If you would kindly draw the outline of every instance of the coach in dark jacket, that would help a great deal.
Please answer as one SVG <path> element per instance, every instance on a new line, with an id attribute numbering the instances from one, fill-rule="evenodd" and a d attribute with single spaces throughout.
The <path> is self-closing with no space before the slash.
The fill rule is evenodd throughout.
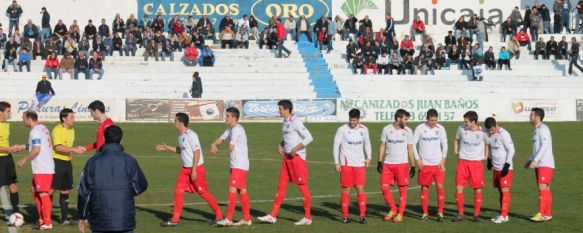
<path id="1" fill-rule="evenodd" d="M 123 133 L 119 126 L 112 125 L 107 128 L 104 133 L 105 141 L 105 145 L 99 150 L 97 154 L 90 158 L 84 168 L 80 181 L 78 192 L 78 200 L 79 228 L 83 233 L 88 225 L 93 232 L 133 232 L 136 226 L 135 215 L 135 206 L 134 197 L 146 191 L 148 184 L 146 179 L 137 161 L 130 155 L 126 153 L 120 143 L 122 139 Z"/>

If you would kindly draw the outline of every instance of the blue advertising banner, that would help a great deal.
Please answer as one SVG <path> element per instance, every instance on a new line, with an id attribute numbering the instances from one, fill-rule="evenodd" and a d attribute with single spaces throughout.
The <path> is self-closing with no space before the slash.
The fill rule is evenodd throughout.
<path id="1" fill-rule="evenodd" d="M 296 116 L 303 117 L 329 117 L 336 116 L 336 99 L 317 99 L 315 100 L 292 100 L 293 106 L 293 112 Z M 279 100 L 243 100 L 243 115 L 245 118 L 258 117 L 279 117 L 278 108 L 277 104 Z"/>
<path id="2" fill-rule="evenodd" d="M 220 21 L 224 16 L 228 14 L 236 20 L 242 18 L 243 15 L 254 16 L 261 26 L 269 25 L 269 21 L 272 16 L 286 18 L 290 16 L 297 18 L 301 15 L 305 15 L 313 25 L 323 14 L 327 17 L 332 17 L 331 0 L 237 0 L 154 0 L 138 0 L 138 16 L 140 20 L 144 15 L 148 15 L 149 19 L 153 19 L 156 15 L 161 15 L 167 22 L 176 15 L 184 19 L 190 16 L 197 20 L 206 14 L 217 30 Z"/>

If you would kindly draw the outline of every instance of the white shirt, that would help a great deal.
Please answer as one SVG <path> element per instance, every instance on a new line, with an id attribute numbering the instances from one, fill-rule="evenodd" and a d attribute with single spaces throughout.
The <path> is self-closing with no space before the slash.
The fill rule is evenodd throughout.
<path id="1" fill-rule="evenodd" d="M 515 150 L 511 137 L 508 131 L 500 127 L 499 127 L 496 132 L 488 136 L 490 147 L 490 152 L 492 163 L 493 169 L 496 171 L 501 171 L 505 163 L 509 163 L 511 171 L 513 168 L 513 162 L 512 162 Z"/>
<path id="2" fill-rule="evenodd" d="M 32 173 L 35 174 L 54 174 L 54 161 L 52 155 L 52 144 L 49 130 L 43 124 L 38 124 L 34 126 L 30 132 L 29 139 L 29 151 L 32 151 L 33 147 L 40 147 L 40 151 L 38 155 L 31 161 Z"/>
<path id="3" fill-rule="evenodd" d="M 377 64 L 386 65 L 389 63 L 389 57 L 387 56 L 379 56 L 377 60 Z"/>
<path id="4" fill-rule="evenodd" d="M 385 143 L 385 152 L 384 163 L 389 164 L 401 164 L 408 163 L 408 145 L 413 145 L 413 135 L 412 131 L 408 126 L 403 129 L 397 129 L 391 124 L 384 127 L 382 132 L 381 139 L 382 143 Z"/>
<path id="5" fill-rule="evenodd" d="M 306 160 L 306 149 L 307 145 L 313 141 L 313 137 L 304 125 L 302 121 L 293 114 L 290 119 L 285 119 L 283 122 L 282 132 L 284 145 L 284 153 L 287 154 L 291 153 L 291 150 L 300 143 L 304 145 L 304 147 L 300 149 L 296 152 L 302 159 Z"/>
<path id="6" fill-rule="evenodd" d="M 532 141 L 533 145 L 533 154 L 529 157 L 529 161 L 533 161 L 537 162 L 537 167 L 546 167 L 555 168 L 554 157 L 552 147 L 552 139 L 551 135 L 550 130 L 546 124 L 542 123 L 536 127 L 534 133 Z"/>
<path id="7" fill-rule="evenodd" d="M 187 129 L 187 131 L 178 137 L 179 145 L 181 149 L 181 154 L 184 168 L 185 167 L 189 168 L 193 166 L 194 152 L 198 150 L 200 152 L 200 156 L 197 167 L 204 164 L 203 154 L 202 151 L 199 139 L 196 133 L 190 129 Z"/>
<path id="8" fill-rule="evenodd" d="M 447 154 L 448 146 L 447 136 L 444 127 L 438 124 L 434 127 L 429 126 L 426 122 L 417 126 L 414 132 L 413 146 L 414 150 L 415 159 L 417 160 L 421 159 L 423 164 L 424 165 L 435 166 L 440 164 L 442 160 L 446 158 Z"/>
<path id="9" fill-rule="evenodd" d="M 480 126 L 477 131 L 472 131 L 463 125 L 458 128 L 456 135 L 456 140 L 459 140 L 459 159 L 474 161 L 480 161 L 485 159 L 484 155 L 485 151 L 485 145 L 489 143 L 488 138 L 485 132 L 484 132 Z"/>
<path id="10" fill-rule="evenodd" d="M 245 131 L 243 127 L 239 123 L 234 127 L 228 127 L 220 137 L 223 141 L 228 140 L 230 145 L 234 145 L 234 149 L 230 153 L 230 167 L 239 169 L 247 171 L 249 170 L 249 165 L 248 152 L 247 139 Z"/>
<path id="11" fill-rule="evenodd" d="M 365 166 L 365 153 L 366 155 L 366 159 L 371 159 L 371 146 L 368 128 L 365 126 L 360 124 L 354 128 L 350 127 L 348 123 L 338 128 L 334 140 L 333 156 L 336 165 L 339 165 L 355 167 L 361 167 Z"/>

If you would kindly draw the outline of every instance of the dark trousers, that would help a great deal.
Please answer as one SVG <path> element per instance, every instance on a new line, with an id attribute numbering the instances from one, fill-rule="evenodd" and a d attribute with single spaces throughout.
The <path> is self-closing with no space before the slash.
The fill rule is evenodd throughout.
<path id="1" fill-rule="evenodd" d="M 278 56 L 281 57 L 282 57 L 282 50 L 286 52 L 288 55 L 288 57 L 291 53 L 291 51 L 287 49 L 284 45 L 285 38 L 281 38 L 283 39 L 278 40 Z"/>
<path id="2" fill-rule="evenodd" d="M 568 73 L 571 74 L 572 74 L 572 71 L 573 65 L 582 72 L 583 72 L 583 67 L 581 67 L 578 63 L 579 55 L 577 54 L 571 56 L 569 64 L 569 68 Z"/>

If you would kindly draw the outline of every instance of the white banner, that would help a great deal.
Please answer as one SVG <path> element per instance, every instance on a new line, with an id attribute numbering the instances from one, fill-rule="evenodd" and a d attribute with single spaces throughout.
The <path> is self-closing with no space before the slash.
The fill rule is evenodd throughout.
<path id="1" fill-rule="evenodd" d="M 52 99 L 45 105 L 39 108 L 37 105 L 38 101 L 31 99 L 23 98 L 21 99 L 14 99 L 2 100 L 9 102 L 11 105 L 12 114 L 9 121 L 21 121 L 22 113 L 27 110 L 35 110 L 39 115 L 39 120 L 47 122 L 59 122 L 59 112 L 65 108 L 70 108 L 75 112 L 76 120 L 79 121 L 94 121 L 87 106 L 95 99 Z M 106 107 L 106 114 L 116 122 L 123 121 L 125 114 L 125 99 L 101 99 L 104 103 Z"/>

